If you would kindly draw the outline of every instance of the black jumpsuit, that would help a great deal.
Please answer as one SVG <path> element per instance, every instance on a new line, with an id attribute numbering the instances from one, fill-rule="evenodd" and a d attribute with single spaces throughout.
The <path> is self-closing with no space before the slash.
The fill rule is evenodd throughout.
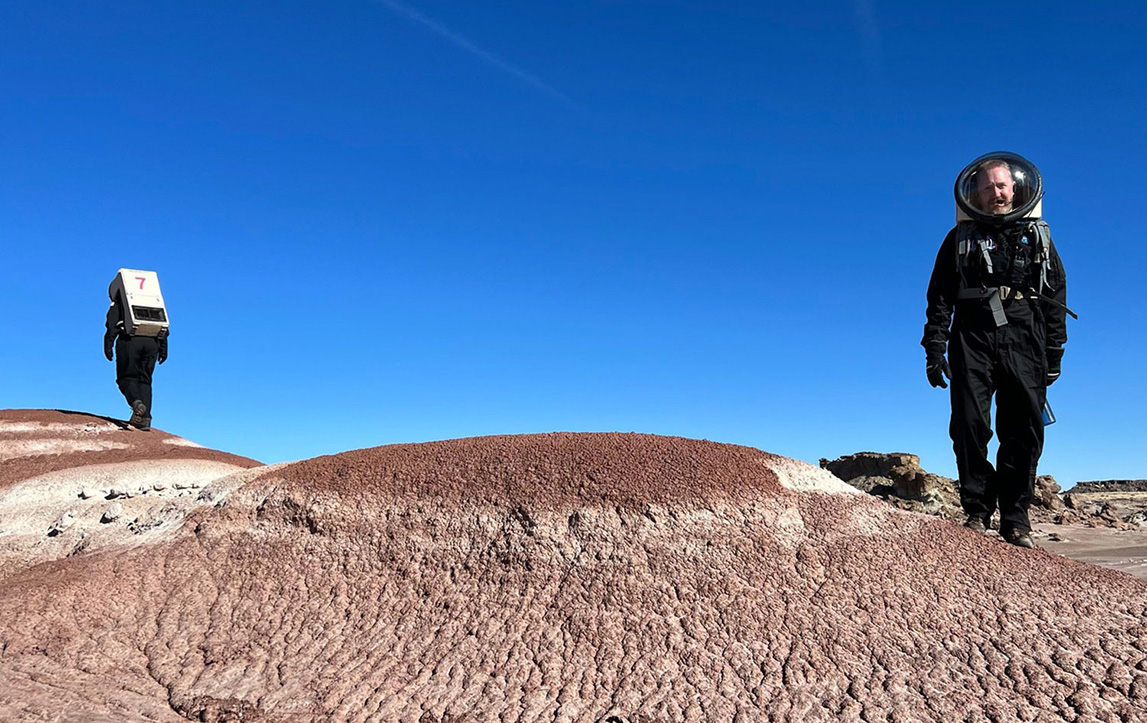
<path id="1" fill-rule="evenodd" d="M 1057 373 L 1066 338 L 1065 309 L 1033 295 L 1032 290 L 1040 290 L 1041 265 L 1037 251 L 1036 235 L 1030 221 L 1022 219 L 999 228 L 966 221 L 948 233 L 938 253 L 927 293 L 927 316 L 922 343 L 930 360 L 947 351 L 951 374 L 951 433 L 957 464 L 964 513 L 988 521 L 998 505 L 1001 531 L 1030 529 L 1028 513 L 1044 437 L 1042 414 L 1050 365 Z M 1066 279 L 1060 258 L 1049 238 L 1042 294 L 1066 304 Z M 996 424 L 999 441 L 996 467 L 988 460 L 988 444 L 991 438 L 991 399 L 996 398 Z M 999 297 L 1006 322 L 1000 326 L 991 306 L 991 296 Z M 970 253 L 959 253 L 960 229 L 972 241 Z M 991 262 L 991 270 L 978 242 L 982 240 Z M 1013 289 L 1000 294 L 999 286 Z"/>
<path id="2" fill-rule="evenodd" d="M 105 354 L 110 360 L 113 342 L 114 346 L 118 386 L 130 407 L 136 401 L 142 401 L 146 408 L 146 418 L 150 421 L 152 406 L 152 376 L 157 360 L 167 359 L 167 337 L 158 338 L 127 334 L 122 321 L 124 317 L 118 300 L 110 304 L 106 317 L 106 329 L 104 339 Z"/>

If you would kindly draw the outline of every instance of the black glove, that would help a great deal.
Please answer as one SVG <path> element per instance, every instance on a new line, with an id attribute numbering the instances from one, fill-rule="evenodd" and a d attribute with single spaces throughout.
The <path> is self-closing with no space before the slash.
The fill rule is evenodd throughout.
<path id="1" fill-rule="evenodd" d="M 104 347 L 104 355 L 108 361 L 113 361 L 113 349 L 111 345 L 105 344 Z"/>
<path id="2" fill-rule="evenodd" d="M 163 364 L 168 359 L 168 350 L 167 329 L 162 329 L 157 339 L 157 360 L 159 364 Z"/>
<path id="3" fill-rule="evenodd" d="M 1064 351 L 1061 346 L 1056 348 L 1049 348 L 1046 350 L 1047 366 L 1046 385 L 1050 386 L 1059 378 L 1061 371 L 1061 364 Z"/>
<path id="4" fill-rule="evenodd" d="M 945 379 L 951 379 L 950 371 L 945 356 L 929 357 L 926 364 L 926 372 L 928 380 L 932 387 L 948 388 Z"/>

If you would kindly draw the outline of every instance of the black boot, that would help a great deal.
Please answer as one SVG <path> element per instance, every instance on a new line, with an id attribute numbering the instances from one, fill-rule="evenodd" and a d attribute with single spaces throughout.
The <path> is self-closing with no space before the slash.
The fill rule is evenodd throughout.
<path id="1" fill-rule="evenodd" d="M 987 534 L 988 530 L 983 518 L 974 515 L 968 517 L 964 524 L 964 527 L 981 534 Z"/>
<path id="2" fill-rule="evenodd" d="M 1031 549 L 1036 547 L 1032 539 L 1029 531 L 1016 528 L 1011 528 L 1003 531 L 1002 535 L 1007 542 L 1016 546 Z"/>
<path id="3" fill-rule="evenodd" d="M 137 400 L 132 403 L 133 413 L 128 421 L 129 424 L 142 431 L 149 431 L 151 419 L 145 404 L 141 400 Z"/>

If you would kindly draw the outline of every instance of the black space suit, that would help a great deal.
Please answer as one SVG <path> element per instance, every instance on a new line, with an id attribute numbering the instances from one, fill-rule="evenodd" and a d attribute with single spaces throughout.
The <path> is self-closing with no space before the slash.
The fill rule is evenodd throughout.
<path id="1" fill-rule="evenodd" d="M 950 364 L 952 413 L 950 427 L 959 474 L 962 507 L 967 515 L 987 523 L 998 505 L 1001 532 L 1030 530 L 1028 511 L 1044 439 L 1042 414 L 1048 384 L 1058 378 L 1066 335 L 1065 308 L 1042 297 L 1066 304 L 1066 276 L 1045 224 L 1038 220 L 1021 219 L 999 226 L 964 220 L 946 236 L 937 256 L 927 294 L 927 320 L 922 341 L 930 366 L 943 363 L 946 351 Z M 996 397 L 996 424 L 999 441 L 996 468 L 988 459 L 988 444 L 991 437 L 991 399 Z"/>
<path id="2" fill-rule="evenodd" d="M 106 316 L 104 342 L 104 354 L 110 362 L 113 358 L 113 343 L 117 375 L 117 385 L 134 412 L 128 422 L 142 429 L 150 429 L 152 402 L 152 377 L 157 361 L 161 364 L 166 360 L 168 353 L 167 330 L 159 337 L 153 337 L 128 334 L 124 322 L 125 316 L 118 297 L 110 305 Z"/>

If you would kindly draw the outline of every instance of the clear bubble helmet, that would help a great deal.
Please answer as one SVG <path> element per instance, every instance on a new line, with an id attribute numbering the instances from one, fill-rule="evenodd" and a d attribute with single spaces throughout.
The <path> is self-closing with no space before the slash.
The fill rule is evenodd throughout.
<path id="1" fill-rule="evenodd" d="M 996 225 L 1001 225 L 1023 218 L 1039 218 L 1042 214 L 1042 178 L 1036 166 L 1018 154 L 998 151 L 980 156 L 965 167 L 957 178 L 954 191 L 957 209 L 957 222 L 970 220 Z"/>

